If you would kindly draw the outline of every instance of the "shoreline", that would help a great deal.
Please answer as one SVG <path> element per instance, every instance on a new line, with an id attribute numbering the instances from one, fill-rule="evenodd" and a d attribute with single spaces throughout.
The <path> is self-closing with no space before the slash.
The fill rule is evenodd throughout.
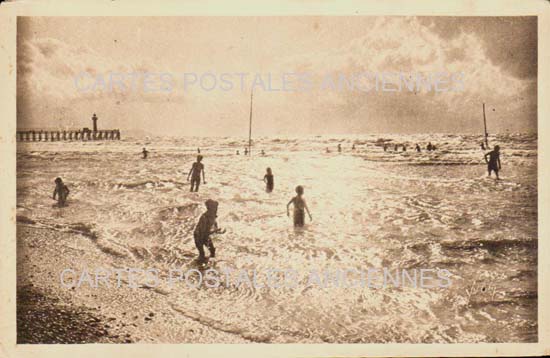
<path id="1" fill-rule="evenodd" d="M 103 254 L 90 238 L 80 234 L 58 231 L 52 228 L 37 227 L 20 221 L 17 224 L 17 300 L 18 344 L 59 343 L 164 343 L 172 342 L 185 343 L 249 343 L 255 341 L 255 337 L 225 329 L 209 320 L 202 320 L 189 314 L 180 308 L 175 309 L 166 292 L 141 288 L 93 289 L 83 287 L 77 290 L 62 287 L 59 278 L 59 272 L 66 267 L 92 267 L 98 263 L 93 260 Z M 110 264 L 118 265 L 123 258 L 114 257 Z"/>

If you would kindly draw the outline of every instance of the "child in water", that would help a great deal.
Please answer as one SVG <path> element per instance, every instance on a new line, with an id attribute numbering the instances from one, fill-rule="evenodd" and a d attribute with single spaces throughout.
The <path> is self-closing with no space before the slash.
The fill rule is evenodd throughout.
<path id="1" fill-rule="evenodd" d="M 305 200 L 303 197 L 304 192 L 304 188 L 301 186 L 297 186 L 296 189 L 297 196 L 293 197 L 287 204 L 287 216 L 290 216 L 289 207 L 292 203 L 294 207 L 294 226 L 299 227 L 304 226 L 305 222 L 305 212 L 306 210 L 311 222 L 312 218 Z"/>
<path id="2" fill-rule="evenodd" d="M 202 171 L 202 175 L 203 183 L 206 184 L 204 170 L 204 166 L 201 162 L 203 157 L 202 158 L 202 154 L 197 156 L 197 161 L 193 164 L 191 169 L 188 174 L 187 181 L 189 181 L 190 176 L 191 178 L 191 184 L 190 191 L 193 192 L 193 191 L 198 192 L 199 187 L 201 180 L 201 173 Z"/>
<path id="3" fill-rule="evenodd" d="M 195 244 L 199 252 L 199 261 L 204 261 L 205 257 L 204 246 L 207 246 L 209 250 L 211 259 L 215 257 L 215 248 L 210 237 L 211 234 L 218 233 L 222 233 L 226 232 L 218 228 L 216 219 L 217 217 L 218 202 L 210 199 L 205 202 L 205 204 L 207 211 L 202 214 L 194 230 L 194 238 Z"/>
<path id="4" fill-rule="evenodd" d="M 266 191 L 268 192 L 272 192 L 274 187 L 274 179 L 271 168 L 267 168 L 266 171 L 266 173 L 263 180 L 266 184 Z"/>
<path id="5" fill-rule="evenodd" d="M 488 165 L 488 174 L 489 178 L 491 176 L 491 172 L 494 171 L 496 175 L 496 179 L 499 180 L 499 170 L 501 170 L 500 153 L 499 154 L 500 148 L 497 144 L 494 148 L 494 150 L 486 154 L 485 154 L 484 158 L 486 162 Z M 489 160 L 486 158 L 489 157 Z"/>
<path id="6" fill-rule="evenodd" d="M 56 186 L 53 193 L 53 200 L 56 200 L 56 195 L 57 197 L 58 202 L 57 207 L 62 207 L 66 205 L 66 201 L 68 196 L 70 192 L 67 186 L 65 185 L 60 177 L 56 177 L 55 182 Z"/>

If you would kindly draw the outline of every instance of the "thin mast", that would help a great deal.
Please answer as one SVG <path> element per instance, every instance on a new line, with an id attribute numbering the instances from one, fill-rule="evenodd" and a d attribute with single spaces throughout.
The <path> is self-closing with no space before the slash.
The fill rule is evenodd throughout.
<path id="1" fill-rule="evenodd" d="M 248 154 L 251 155 L 251 142 L 252 124 L 252 115 L 253 97 L 253 91 L 252 89 L 251 94 L 250 110 L 249 125 L 249 135 L 248 150 Z"/>
<path id="2" fill-rule="evenodd" d="M 488 136 L 486 120 L 485 107 L 485 103 L 483 103 L 483 116 L 484 124 L 485 140 L 485 144 L 487 148 L 489 147 L 488 142 Z"/>

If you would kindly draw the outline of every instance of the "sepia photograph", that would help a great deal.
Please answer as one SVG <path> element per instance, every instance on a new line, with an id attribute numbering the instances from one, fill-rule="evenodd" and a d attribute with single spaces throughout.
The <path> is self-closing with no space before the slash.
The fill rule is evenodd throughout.
<path id="1" fill-rule="evenodd" d="M 539 343 L 538 102 L 538 16 L 286 16 L 18 16 L 16 22 L 16 294 L 17 344 L 254 343 L 346 344 L 371 343 Z"/>

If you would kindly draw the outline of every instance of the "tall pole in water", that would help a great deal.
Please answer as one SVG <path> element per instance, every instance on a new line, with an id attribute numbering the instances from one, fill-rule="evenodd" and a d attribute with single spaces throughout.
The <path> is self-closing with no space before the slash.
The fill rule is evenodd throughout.
<path id="1" fill-rule="evenodd" d="M 250 157 L 251 155 L 251 142 L 252 124 L 252 114 L 253 96 L 253 91 L 252 89 L 251 94 L 250 110 L 249 125 L 249 136 L 248 149 L 248 153 Z"/>
<path id="2" fill-rule="evenodd" d="M 486 121 L 485 107 L 485 103 L 483 103 L 483 118 L 484 122 L 485 140 L 485 144 L 487 149 L 489 148 L 488 141 L 488 135 Z"/>

